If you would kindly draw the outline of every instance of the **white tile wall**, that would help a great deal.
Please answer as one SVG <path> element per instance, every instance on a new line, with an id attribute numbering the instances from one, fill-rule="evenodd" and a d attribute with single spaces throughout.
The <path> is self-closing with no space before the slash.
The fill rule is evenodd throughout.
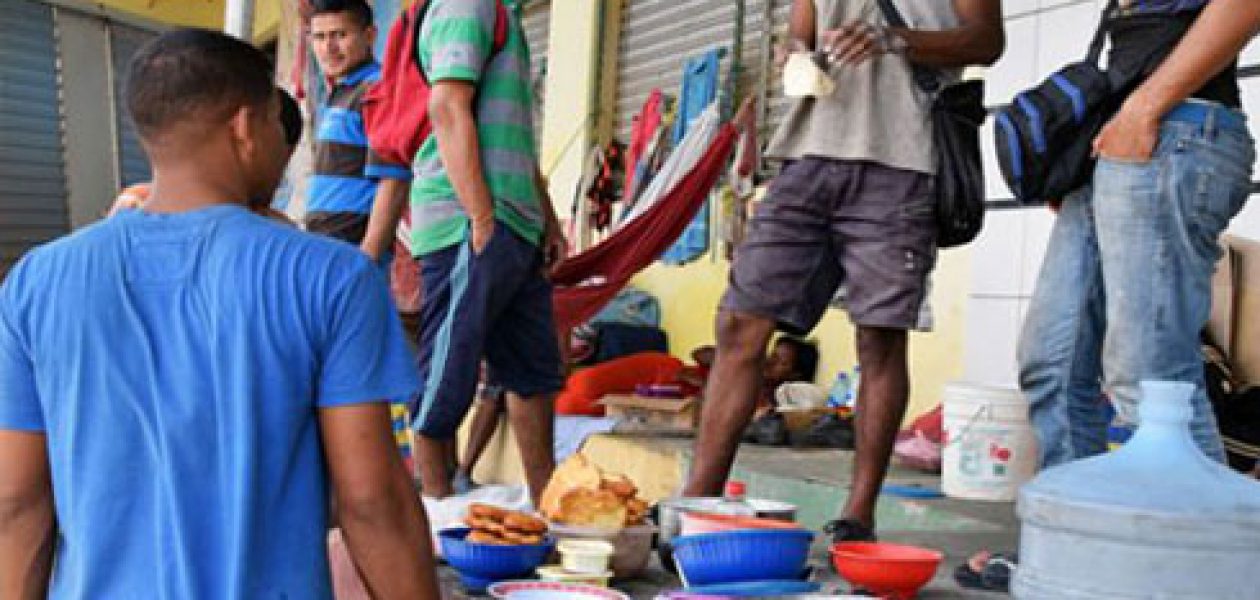
<path id="1" fill-rule="evenodd" d="M 1249 202 L 1231 222 L 1228 232 L 1230 234 L 1255 239 L 1260 239 L 1260 195 L 1253 195 Z"/>
<path id="2" fill-rule="evenodd" d="M 1046 250 L 1054 223 L 1055 218 L 1049 209 L 1045 207 L 1019 211 L 1024 221 L 1021 248 L 1021 264 L 1019 294 L 1023 296 L 1031 296 L 1034 290 L 1035 285 Z"/>
<path id="3" fill-rule="evenodd" d="M 1012 298 L 973 298 L 969 300 L 964 354 L 967 358 L 964 373 L 967 381 L 998 386 L 1013 386 L 1016 382 L 1015 342 L 1017 338 L 1020 300 Z"/>
<path id="4" fill-rule="evenodd" d="M 1004 0 L 1002 3 L 1003 14 L 1008 19 L 1018 16 L 1036 12 L 1040 7 L 1042 0 Z"/>
<path id="5" fill-rule="evenodd" d="M 1026 17 L 1011 19 L 1006 22 L 1007 45 L 1003 56 L 986 72 L 986 104 L 990 106 L 1009 103 L 1015 94 L 1036 83 L 1036 69 L 1037 31 L 1039 20 L 1035 14 Z"/>
<path id="6" fill-rule="evenodd" d="M 986 188 L 986 197 L 991 200 L 1007 199 L 1011 198 L 1012 194 L 1003 178 L 995 151 L 994 136 L 995 125 L 993 119 L 988 119 L 980 130 L 983 165 Z"/>
<path id="7" fill-rule="evenodd" d="M 998 210 L 987 213 L 984 229 L 974 244 L 972 255 L 973 282 L 971 296 L 986 296 L 1013 297 L 1019 294 L 1024 219 L 1022 210 Z"/>
<path id="8" fill-rule="evenodd" d="M 1051 10 L 1044 10 L 1038 16 L 1040 34 L 1037 39 L 1036 50 L 1037 61 L 1036 66 L 1037 80 L 1043 79 L 1051 73 L 1068 64 L 1081 60 L 1087 53 L 1089 43 L 1099 21 L 1100 11 L 1092 2 L 1065 5 Z"/>
<path id="9" fill-rule="evenodd" d="M 1253 138 L 1260 139 L 1260 77 L 1251 77 L 1240 80 L 1240 88 L 1244 109 L 1249 116 L 1248 122 Z"/>
<path id="10" fill-rule="evenodd" d="M 1253 41 L 1246 48 L 1240 58 L 1240 66 L 1250 66 L 1260 64 L 1260 41 Z"/>

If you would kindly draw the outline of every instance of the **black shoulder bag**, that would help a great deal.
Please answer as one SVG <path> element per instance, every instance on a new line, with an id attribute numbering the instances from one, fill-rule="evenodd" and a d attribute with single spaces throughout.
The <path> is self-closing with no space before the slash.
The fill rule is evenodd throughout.
<path id="1" fill-rule="evenodd" d="M 1115 82 L 1099 65 L 1100 55 L 1118 0 L 1110 0 L 1084 60 L 1064 67 L 1037 86 L 1017 95 L 1011 104 L 996 111 L 995 144 L 1002 174 L 1015 197 L 1022 202 L 1058 201 L 1087 182 L 1093 171 L 1092 142 L 1115 107 L 1118 95 Z"/>
<path id="2" fill-rule="evenodd" d="M 937 244 L 941 249 L 963 245 L 973 241 L 982 228 L 986 201 L 979 136 L 979 128 L 987 115 L 983 105 L 983 82 L 975 80 L 944 86 L 938 73 L 927 67 L 912 65 L 916 85 L 933 98 L 931 114 L 937 169 L 935 182 L 937 231 Z M 907 23 L 891 0 L 877 0 L 888 24 L 898 28 L 907 28 Z"/>

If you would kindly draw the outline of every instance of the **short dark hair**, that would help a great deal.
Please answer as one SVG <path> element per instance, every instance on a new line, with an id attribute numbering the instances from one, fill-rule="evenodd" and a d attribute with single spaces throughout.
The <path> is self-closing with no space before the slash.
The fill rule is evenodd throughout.
<path id="1" fill-rule="evenodd" d="M 291 147 L 297 145 L 301 138 L 303 129 L 303 118 L 299 105 L 293 96 L 281 87 L 279 91 L 281 104 L 280 109 L 280 119 L 283 127 L 287 145 Z"/>
<path id="2" fill-rule="evenodd" d="M 311 16 L 324 14 L 339 13 L 350 13 L 360 25 L 365 28 L 373 24 L 373 10 L 365 0 L 313 0 Z"/>
<path id="3" fill-rule="evenodd" d="M 794 373 L 804 381 L 815 381 L 817 374 L 817 370 L 820 356 L 818 348 L 815 342 L 788 335 L 782 335 L 776 341 L 776 345 L 787 345 L 793 348 L 795 355 L 795 359 L 793 367 Z"/>
<path id="4" fill-rule="evenodd" d="M 166 131 L 174 125 L 200 117 L 209 120 L 228 117 L 240 107 L 266 105 L 275 93 L 276 87 L 272 80 L 273 69 L 268 57 L 253 46 L 222 33 L 203 29 L 185 28 L 165 33 L 141 48 L 131 59 L 125 81 L 124 94 L 126 108 L 141 137 L 148 139 Z"/>

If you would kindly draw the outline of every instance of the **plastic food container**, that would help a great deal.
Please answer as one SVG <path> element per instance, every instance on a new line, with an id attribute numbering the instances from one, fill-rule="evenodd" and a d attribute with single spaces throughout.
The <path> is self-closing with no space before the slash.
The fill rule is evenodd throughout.
<path id="1" fill-rule="evenodd" d="M 536 572 L 542 581 L 549 582 L 589 585 L 607 587 L 614 573 L 610 570 L 597 574 L 586 574 L 570 572 L 559 566 L 548 566 L 538 568 Z"/>
<path id="2" fill-rule="evenodd" d="M 650 524 L 628 527 L 618 530 L 608 530 L 595 528 L 571 526 L 553 523 L 550 528 L 551 536 L 559 541 L 580 539 L 591 540 L 602 540 L 612 544 L 615 549 L 611 559 L 611 568 L 614 573 L 614 579 L 627 579 L 637 577 L 645 571 L 650 560 L 653 539 L 657 528 Z"/>
<path id="3" fill-rule="evenodd" d="M 615 551 L 614 546 L 609 542 L 603 540 L 583 539 L 568 539 L 561 541 L 558 545 L 558 550 L 561 555 L 562 565 L 565 570 L 574 573 L 588 575 L 595 575 L 602 574 L 608 571 L 610 560 Z"/>
<path id="4" fill-rule="evenodd" d="M 698 512 L 687 512 L 681 515 L 681 534 L 685 536 L 709 533 L 717 533 L 729 531 L 767 529 L 782 530 L 798 530 L 803 528 L 791 522 L 774 519 L 767 519 Z"/>
<path id="5" fill-rule="evenodd" d="M 675 564 L 673 559 L 672 540 L 681 534 L 681 518 L 684 513 L 692 511 L 701 512 L 709 512 L 722 502 L 722 498 L 698 498 L 683 497 L 664 500 L 659 503 L 659 515 L 660 533 L 658 553 L 661 563 L 669 572 L 676 573 Z M 770 500 L 752 498 L 747 500 L 756 512 L 758 518 L 792 522 L 796 521 L 796 507 L 791 504 Z"/>
<path id="6" fill-rule="evenodd" d="M 691 586 L 766 580 L 782 580 L 797 577 L 806 569 L 813 534 L 807 530 L 745 530 L 676 537 L 673 542 L 675 559 L 681 576 L 686 585 Z"/>

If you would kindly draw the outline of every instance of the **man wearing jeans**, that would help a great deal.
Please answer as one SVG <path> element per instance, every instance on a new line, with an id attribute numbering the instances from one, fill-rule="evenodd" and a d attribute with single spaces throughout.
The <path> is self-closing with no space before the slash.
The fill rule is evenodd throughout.
<path id="1" fill-rule="evenodd" d="M 1210 279 L 1220 254 L 1218 237 L 1249 196 L 1254 149 L 1240 105 L 1235 59 L 1260 26 L 1260 4 L 1252 0 L 1121 0 L 1120 19 L 1159 16 L 1193 23 L 1177 44 L 1143 45 L 1148 38 L 1113 35 L 1113 66 L 1132 56 L 1154 54 L 1157 67 L 1126 100 L 1095 141 L 1098 162 L 1091 184 L 1062 202 L 1025 325 L 1019 350 L 1021 388 L 1031 404 L 1031 416 L 1040 438 L 1043 468 L 1104 452 L 1107 421 L 1099 387 L 1105 388 L 1123 421 L 1137 422 L 1138 381 L 1149 379 L 1185 381 L 1200 386 L 1194 398 L 1193 435 L 1202 450 L 1215 460 L 1224 460 L 1222 444 L 1204 387 L 1199 337 L 1210 311 Z"/>

